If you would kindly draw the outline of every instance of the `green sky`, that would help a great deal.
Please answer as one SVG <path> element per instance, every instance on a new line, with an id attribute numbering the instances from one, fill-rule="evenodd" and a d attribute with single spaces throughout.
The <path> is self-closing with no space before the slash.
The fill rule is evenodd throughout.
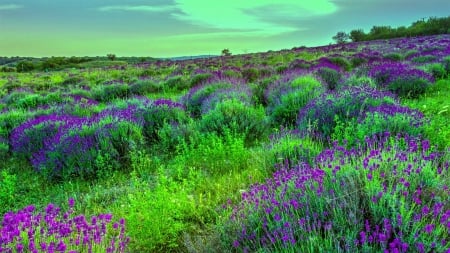
<path id="1" fill-rule="evenodd" d="M 412 0 L 284 0 L 275 1 L 269 0 L 218 0 L 212 1 L 190 0 L 129 0 L 125 1 L 111 0 L 80 0 L 76 1 L 56 0 L 0 0 L 0 56 L 93 56 L 114 53 L 119 56 L 142 56 L 161 57 L 184 56 L 207 54 L 219 54 L 222 49 L 227 48 L 234 54 L 282 49 L 305 45 L 312 46 L 328 44 L 335 33 L 340 30 L 349 31 L 356 28 L 361 28 L 367 31 L 374 25 L 389 25 L 394 26 L 405 25 L 422 18 L 447 16 L 450 9 L 450 0 L 430 0 L 426 1 Z"/>

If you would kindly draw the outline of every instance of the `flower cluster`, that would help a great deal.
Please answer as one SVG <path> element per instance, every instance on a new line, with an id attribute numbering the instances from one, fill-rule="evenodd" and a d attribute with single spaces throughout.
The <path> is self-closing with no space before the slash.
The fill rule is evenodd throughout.
<path id="1" fill-rule="evenodd" d="M 423 71 L 402 63 L 386 61 L 376 64 L 370 69 L 368 75 L 375 80 L 379 88 L 386 90 L 390 90 L 400 96 L 416 97 L 425 92 L 427 86 L 434 82 L 433 76 Z"/>
<path id="2" fill-rule="evenodd" d="M 121 221 L 112 223 L 112 214 L 102 214 L 95 216 L 89 218 L 83 215 L 74 215 L 74 200 L 69 198 L 69 211 L 62 213 L 61 209 L 52 204 L 48 205 L 43 212 L 36 212 L 36 208 L 32 205 L 16 212 L 9 212 L 4 215 L 0 227 L 0 252 L 10 253 L 15 252 L 21 253 L 26 252 L 36 253 L 41 252 L 67 252 L 71 253 L 100 251 L 110 253 L 118 253 L 126 251 L 129 240 L 125 233 L 125 223 L 124 219 L 119 219 Z"/>
<path id="3" fill-rule="evenodd" d="M 417 248 L 419 252 L 443 252 L 449 249 L 450 215 L 448 195 L 450 191 L 446 176 L 449 172 L 449 157 L 435 152 L 428 142 L 405 136 L 390 137 L 387 134 L 383 140 L 367 139 L 365 149 L 347 149 L 336 144 L 333 148 L 324 151 L 316 157 L 316 164 L 311 167 L 304 163 L 291 167 L 288 163 L 280 168 L 273 176 L 264 183 L 254 185 L 247 191 L 243 193 L 241 202 L 230 206 L 230 217 L 223 227 L 223 239 L 240 252 L 271 251 L 342 251 L 346 252 L 373 251 L 408 252 L 413 248 Z"/>

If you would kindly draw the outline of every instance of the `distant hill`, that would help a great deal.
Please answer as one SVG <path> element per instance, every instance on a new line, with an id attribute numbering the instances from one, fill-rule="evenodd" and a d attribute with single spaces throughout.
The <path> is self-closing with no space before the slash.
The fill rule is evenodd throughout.
<path id="1" fill-rule="evenodd" d="M 181 60 L 186 60 L 197 59 L 208 58 L 217 57 L 220 55 L 198 55 L 196 56 L 183 56 L 177 57 L 163 58 L 161 59 L 174 60 L 174 61 Z"/>

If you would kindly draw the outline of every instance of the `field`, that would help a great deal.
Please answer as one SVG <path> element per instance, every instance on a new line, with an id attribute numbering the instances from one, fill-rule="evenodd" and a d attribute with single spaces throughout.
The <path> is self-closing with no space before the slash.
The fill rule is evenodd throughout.
<path id="1" fill-rule="evenodd" d="M 0 72 L 0 218 L 0 252 L 450 252 L 450 35 L 433 36 L 338 44 L 312 48 L 301 47 L 278 51 L 177 61 L 157 60 L 135 64 L 110 61 L 83 63 L 76 68 L 44 72 Z"/>

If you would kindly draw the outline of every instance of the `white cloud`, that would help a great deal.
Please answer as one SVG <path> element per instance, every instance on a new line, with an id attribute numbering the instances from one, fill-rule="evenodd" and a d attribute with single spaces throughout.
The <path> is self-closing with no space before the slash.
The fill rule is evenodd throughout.
<path id="1" fill-rule="evenodd" d="M 312 1 L 300 0 L 287 0 L 279 1 L 275 5 L 273 0 L 260 0 L 256 1 L 252 0 L 216 0 L 208 4 L 201 0 L 175 0 L 176 5 L 183 14 L 173 13 L 171 15 L 179 20 L 210 28 L 225 29 L 237 29 L 241 31 L 246 30 L 257 31 L 269 36 L 299 30 L 299 27 L 288 26 L 288 25 L 283 26 L 263 19 L 264 11 L 273 18 L 275 16 L 281 17 L 306 18 L 322 15 L 331 14 L 337 10 L 337 6 L 329 0 L 316 0 Z M 263 12 L 258 15 L 254 13 L 254 10 L 262 10 Z"/>
<path id="2" fill-rule="evenodd" d="M 98 8 L 99 11 L 104 11 L 102 12 L 111 11 L 130 11 L 149 12 L 165 12 L 175 10 L 175 6 L 161 6 L 141 5 L 134 6 L 128 5 L 118 5 L 114 6 L 103 6 Z"/>
<path id="3" fill-rule="evenodd" d="M 0 5 L 0 11 L 3 10 L 14 10 L 23 8 L 23 5 L 11 4 L 3 4 L 5 5 Z"/>

